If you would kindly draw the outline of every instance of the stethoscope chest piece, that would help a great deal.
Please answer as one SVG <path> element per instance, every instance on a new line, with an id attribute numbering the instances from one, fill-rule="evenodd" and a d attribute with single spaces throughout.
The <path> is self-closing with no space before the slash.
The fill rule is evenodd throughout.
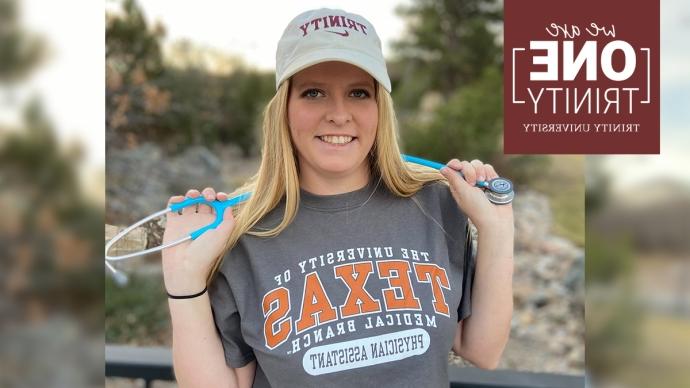
<path id="1" fill-rule="evenodd" d="M 485 194 L 489 200 L 493 203 L 498 204 L 507 204 L 513 201 L 515 195 L 514 191 L 513 184 L 509 179 L 501 177 L 491 179 L 486 187 Z"/>

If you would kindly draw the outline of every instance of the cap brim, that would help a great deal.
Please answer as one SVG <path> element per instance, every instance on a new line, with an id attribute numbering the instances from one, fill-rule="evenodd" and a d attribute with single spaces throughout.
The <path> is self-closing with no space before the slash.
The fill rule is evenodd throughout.
<path id="1" fill-rule="evenodd" d="M 276 83 L 276 89 L 286 80 L 298 72 L 309 67 L 323 62 L 334 61 L 344 62 L 358 67 L 370 74 L 390 93 L 391 91 L 391 84 L 387 73 L 385 64 L 361 52 L 353 52 L 352 50 L 330 49 L 320 49 L 302 57 L 290 64 L 288 68 L 283 71 L 283 75 Z"/>

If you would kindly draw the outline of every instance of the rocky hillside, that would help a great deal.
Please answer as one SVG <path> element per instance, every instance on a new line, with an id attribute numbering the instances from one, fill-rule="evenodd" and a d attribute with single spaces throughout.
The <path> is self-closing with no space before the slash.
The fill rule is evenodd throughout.
<path id="1" fill-rule="evenodd" d="M 510 341 L 500 367 L 534 371 L 569 373 L 584 373 L 584 341 L 585 337 L 584 320 L 584 251 L 569 241 L 551 233 L 552 215 L 547 197 L 534 192 L 520 192 L 516 198 L 514 207 L 516 223 L 515 268 L 514 279 L 514 299 L 515 307 Z"/>
<path id="2" fill-rule="evenodd" d="M 209 185 L 219 191 L 229 191 L 238 186 L 255 173 L 258 167 L 258 160 L 241 158 L 239 149 L 231 147 L 219 148 L 213 152 L 205 147 L 195 146 L 187 148 L 184 153 L 174 156 L 164 155 L 160 148 L 147 142 L 140 147 L 124 150 L 113 150 L 108 152 L 106 168 L 107 177 L 106 194 L 106 223 L 117 225 L 128 224 L 165 207 L 168 199 L 171 195 L 183 195 L 190 188 L 201 190 Z"/>

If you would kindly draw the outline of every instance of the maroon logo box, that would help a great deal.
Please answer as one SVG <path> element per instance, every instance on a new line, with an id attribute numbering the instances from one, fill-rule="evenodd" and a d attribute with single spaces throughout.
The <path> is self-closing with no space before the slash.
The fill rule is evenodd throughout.
<path id="1" fill-rule="evenodd" d="M 639 1 L 611 0 L 604 1 L 584 0 L 557 1 L 551 0 L 504 0 L 504 153 L 509 154 L 658 154 L 660 150 L 659 70 L 660 18 L 659 0 L 643 0 Z"/>

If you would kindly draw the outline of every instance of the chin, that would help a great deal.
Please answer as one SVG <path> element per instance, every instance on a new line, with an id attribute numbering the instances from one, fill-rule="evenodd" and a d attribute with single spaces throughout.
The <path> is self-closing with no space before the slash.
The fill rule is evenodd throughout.
<path id="1" fill-rule="evenodd" d="M 336 174 L 351 172 L 354 172 L 361 164 L 361 162 L 367 157 L 358 157 L 350 156 L 344 157 L 344 155 L 338 156 L 331 155 L 324 157 L 316 157 L 315 164 L 318 169 L 327 173 Z"/>
<path id="2" fill-rule="evenodd" d="M 345 173 L 354 170 L 358 164 L 355 162 L 351 162 L 329 161 L 325 161 L 318 164 L 319 169 L 325 172 L 335 174 Z"/>

